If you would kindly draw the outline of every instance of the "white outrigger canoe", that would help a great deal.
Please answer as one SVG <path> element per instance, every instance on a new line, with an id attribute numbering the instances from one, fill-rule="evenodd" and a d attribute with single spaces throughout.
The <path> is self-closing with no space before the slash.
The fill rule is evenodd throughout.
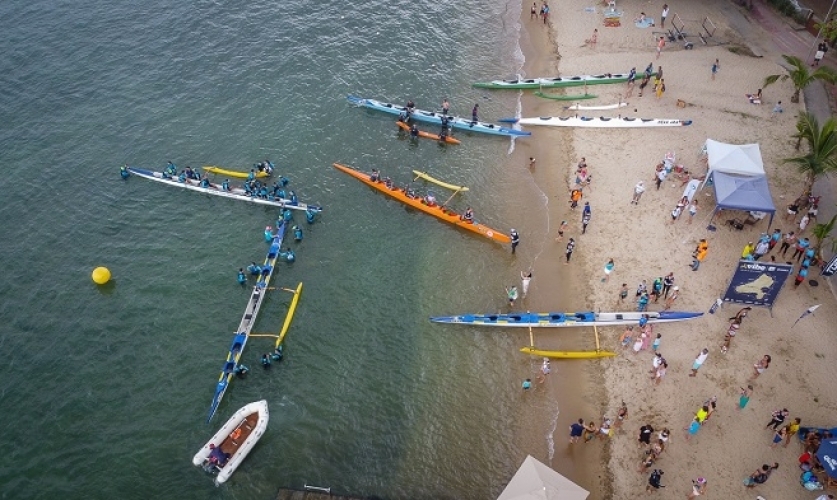
<path id="1" fill-rule="evenodd" d="M 303 211 L 310 210 L 316 212 L 322 211 L 322 206 L 303 203 L 281 198 L 262 198 L 248 195 L 242 188 L 232 188 L 228 191 L 223 190 L 218 183 L 213 183 L 208 187 L 202 187 L 199 180 L 187 179 L 183 183 L 176 177 L 166 177 L 163 173 L 130 166 L 126 169 L 131 174 L 157 182 L 180 188 L 216 196 L 258 204 Z"/>
<path id="2" fill-rule="evenodd" d="M 565 106 L 564 109 L 571 110 L 587 110 L 592 111 L 617 109 L 623 107 L 625 107 L 629 104 L 625 102 L 621 102 L 617 104 L 608 105 L 588 106 L 581 105 L 577 103 L 571 106 Z"/>
<path id="3" fill-rule="evenodd" d="M 553 126 L 570 127 L 607 128 L 627 128 L 687 126 L 692 124 L 692 120 L 668 119 L 651 119 L 624 117 L 583 117 L 573 116 L 571 117 L 545 117 L 523 118 L 516 121 L 521 125 Z"/>
<path id="4" fill-rule="evenodd" d="M 200 467 L 212 474 L 217 474 L 215 481 L 216 486 L 225 483 L 252 449 L 263 434 L 268 424 L 269 416 L 267 400 L 263 400 L 246 405 L 238 410 L 204 446 L 193 458 L 193 465 Z"/>

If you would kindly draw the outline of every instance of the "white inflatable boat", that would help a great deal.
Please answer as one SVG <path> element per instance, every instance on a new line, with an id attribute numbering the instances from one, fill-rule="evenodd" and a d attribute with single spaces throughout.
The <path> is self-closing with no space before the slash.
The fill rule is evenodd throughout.
<path id="1" fill-rule="evenodd" d="M 193 464 L 212 474 L 217 474 L 215 481 L 216 486 L 225 483 L 245 458 L 263 434 L 268 424 L 269 416 L 267 400 L 262 400 L 247 405 L 238 410 L 204 446 L 193 458 Z"/>

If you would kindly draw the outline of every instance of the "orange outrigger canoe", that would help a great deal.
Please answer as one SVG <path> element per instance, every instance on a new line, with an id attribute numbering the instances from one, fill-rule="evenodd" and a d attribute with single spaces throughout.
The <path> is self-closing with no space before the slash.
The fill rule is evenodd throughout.
<path id="1" fill-rule="evenodd" d="M 510 237 L 481 224 L 462 220 L 459 214 L 449 209 L 436 205 L 427 205 L 423 198 L 419 197 L 414 198 L 407 195 L 403 189 L 394 186 L 390 188 L 382 181 L 371 181 L 371 175 L 341 164 L 334 163 L 335 168 L 359 180 L 365 184 L 407 205 L 458 227 L 478 234 L 499 243 L 510 243 Z"/>
<path id="2" fill-rule="evenodd" d="M 419 136 L 425 138 L 432 139 L 438 141 L 440 140 L 440 136 L 435 134 L 419 130 Z M 447 144 L 451 144 L 460 145 L 461 143 L 460 141 L 450 136 L 446 136 L 445 141 Z M 400 121 L 396 121 L 396 124 L 402 129 L 409 132 L 411 127 L 405 123 Z"/>

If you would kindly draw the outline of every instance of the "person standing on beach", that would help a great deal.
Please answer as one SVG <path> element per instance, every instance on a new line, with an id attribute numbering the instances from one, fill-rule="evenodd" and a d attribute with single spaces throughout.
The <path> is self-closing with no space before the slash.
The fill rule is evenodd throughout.
<path id="1" fill-rule="evenodd" d="M 639 433 L 638 442 L 640 447 L 643 447 L 645 445 L 650 445 L 650 440 L 652 435 L 654 431 L 653 427 L 649 424 L 645 424 L 640 428 Z"/>
<path id="2" fill-rule="evenodd" d="M 686 496 L 689 500 L 705 494 L 707 487 L 707 481 L 704 477 L 699 477 L 692 481 L 692 493 Z"/>
<path id="3" fill-rule="evenodd" d="M 632 204 L 638 205 L 643 193 L 644 193 L 645 189 L 643 181 L 637 181 L 639 182 L 635 185 L 631 203 Z"/>
<path id="4" fill-rule="evenodd" d="M 662 184 L 665 180 L 667 176 L 667 172 L 666 172 L 665 168 L 658 168 L 655 173 L 655 178 L 656 190 L 659 190 Z"/>
<path id="5" fill-rule="evenodd" d="M 705 258 L 708 252 L 708 244 L 705 239 L 701 239 L 698 244 L 698 245 L 693 254 L 693 262 L 691 266 L 693 271 L 697 271 L 701 263 Z"/>
<path id="6" fill-rule="evenodd" d="M 559 224 L 558 232 L 558 236 L 555 240 L 555 241 L 559 241 L 563 239 L 564 233 L 566 229 L 568 226 L 568 224 L 566 220 L 562 220 L 560 226 Z"/>
<path id="7" fill-rule="evenodd" d="M 788 434 L 788 426 L 781 427 L 781 429 L 774 431 L 774 435 L 770 447 L 775 448 L 779 443 L 783 441 Z"/>
<path id="8" fill-rule="evenodd" d="M 566 260 L 565 265 L 569 264 L 575 246 L 575 242 L 573 238 L 569 238 L 569 240 L 567 244 L 565 254 L 566 252 Z"/>
<path id="9" fill-rule="evenodd" d="M 533 157 L 529 157 L 529 167 L 530 171 L 533 171 L 535 169 L 536 163 L 536 159 Z"/>
<path id="10" fill-rule="evenodd" d="M 794 231 L 790 231 L 784 235 L 780 248 L 779 253 L 784 257 L 787 251 L 791 246 L 795 246 L 796 240 L 797 238 Z"/>
<path id="11" fill-rule="evenodd" d="M 801 423 L 801 419 L 797 416 L 787 427 L 788 431 L 785 442 L 782 447 L 787 447 L 790 442 L 792 437 L 798 434 L 800 427 Z"/>
<path id="12" fill-rule="evenodd" d="M 751 380 L 754 380 L 768 368 L 770 363 L 772 360 L 771 356 L 766 354 L 757 363 L 753 365 L 754 371 L 753 375 L 751 376 Z"/>
<path id="13" fill-rule="evenodd" d="M 657 60 L 661 56 L 661 52 L 663 49 L 665 45 L 665 40 L 663 36 L 660 36 L 657 43 L 656 54 L 657 52 L 656 58 Z"/>
<path id="14" fill-rule="evenodd" d="M 582 234 L 586 234 L 586 230 L 591 218 L 591 213 L 589 205 L 589 202 L 585 202 L 584 211 L 582 217 Z"/>
<path id="15" fill-rule="evenodd" d="M 525 299 L 527 295 L 531 279 L 532 279 L 532 273 L 530 269 L 529 271 L 525 272 L 521 271 L 521 278 L 522 284 L 523 298 Z"/>
<path id="16" fill-rule="evenodd" d="M 585 428 L 583 419 L 581 418 L 575 423 L 571 424 L 569 428 L 570 432 L 569 442 L 572 444 L 577 442 L 584 432 Z"/>
<path id="17" fill-rule="evenodd" d="M 531 379 L 528 378 L 524 380 L 524 381 L 522 384 L 522 389 L 525 390 L 529 390 L 531 387 Z"/>
<path id="18" fill-rule="evenodd" d="M 518 292 L 516 286 L 511 286 L 505 288 L 510 308 L 511 307 L 513 307 L 516 300 L 517 300 L 518 296 Z"/>
<path id="19" fill-rule="evenodd" d="M 548 357 L 544 357 L 541 369 L 541 375 L 539 379 L 539 383 L 544 383 L 547 376 L 551 373 L 550 362 Z"/>
<path id="20" fill-rule="evenodd" d="M 663 288 L 662 290 L 664 298 L 668 298 L 670 290 L 674 284 L 675 280 L 674 273 L 670 271 L 663 279 Z"/>
<path id="21" fill-rule="evenodd" d="M 743 410 L 747 405 L 753 392 L 753 386 L 748 384 L 747 388 L 740 388 L 740 394 L 738 406 L 735 408 L 739 410 Z"/>
<path id="22" fill-rule="evenodd" d="M 573 189 L 570 193 L 570 206 L 571 210 L 575 210 L 578 206 L 578 202 L 583 198 L 583 194 L 581 189 Z"/>
<path id="23" fill-rule="evenodd" d="M 628 289 L 627 283 L 623 283 L 621 288 L 619 292 L 619 303 L 624 303 L 624 302 L 628 295 L 629 290 Z"/>
<path id="24" fill-rule="evenodd" d="M 614 429 L 617 429 L 621 427 L 623 423 L 628 417 L 628 410 L 627 406 L 623 400 L 619 409 L 617 413 L 617 418 L 613 426 Z"/>
<path id="25" fill-rule="evenodd" d="M 510 235 L 511 243 L 512 254 L 515 254 L 516 250 L 516 248 L 518 245 L 520 241 L 520 237 L 518 233 L 515 229 L 511 229 Z"/>
<path id="26" fill-rule="evenodd" d="M 688 224 L 692 224 L 693 219 L 696 214 L 698 210 L 698 200 L 694 199 L 689 206 L 688 210 L 689 214 Z"/>
<path id="27" fill-rule="evenodd" d="M 719 61 L 720 60 L 716 58 L 715 62 L 712 64 L 711 71 L 711 78 L 714 82 L 717 73 L 720 68 Z"/>
<path id="28" fill-rule="evenodd" d="M 709 354 L 709 350 L 705 347 L 698 355 L 694 361 L 692 368 L 692 372 L 688 375 L 691 377 L 696 377 L 698 371 L 707 358 Z"/>
<path id="29" fill-rule="evenodd" d="M 700 422 L 699 417 L 695 416 L 687 428 L 683 429 L 688 431 L 685 437 L 686 441 L 689 441 L 693 436 L 697 434 L 701 426 Z"/>
<path id="30" fill-rule="evenodd" d="M 601 279 L 601 282 L 608 282 L 609 280 L 609 276 L 613 271 L 615 267 L 615 264 L 613 259 L 612 258 L 605 264 L 604 269 L 605 276 Z"/>
<path id="31" fill-rule="evenodd" d="M 656 98 L 659 99 L 662 97 L 666 89 L 664 81 L 664 79 L 660 79 L 659 82 L 656 87 Z"/>
<path id="32" fill-rule="evenodd" d="M 768 429 L 772 426 L 774 430 L 777 430 L 779 426 L 783 424 L 790 412 L 784 407 L 781 411 L 777 410 L 772 413 L 772 418 L 770 422 L 766 425 L 764 429 Z"/>
<path id="33" fill-rule="evenodd" d="M 669 8 L 667 4 L 664 4 L 662 9 L 661 18 L 661 28 L 664 29 L 664 27 L 665 21 L 668 16 L 669 12 Z"/>
<path id="34" fill-rule="evenodd" d="M 662 470 L 654 469 L 649 477 L 648 484 L 646 488 L 646 493 L 650 491 L 655 491 L 660 488 L 664 487 L 661 483 L 661 477 L 664 473 Z"/>
<path id="35" fill-rule="evenodd" d="M 594 422 L 590 420 L 584 429 L 583 437 L 585 443 L 593 439 L 597 432 L 597 428 Z"/>
<path id="36" fill-rule="evenodd" d="M 533 4 L 530 11 L 530 20 L 537 20 L 538 16 L 538 10 L 536 2 L 533 2 Z"/>

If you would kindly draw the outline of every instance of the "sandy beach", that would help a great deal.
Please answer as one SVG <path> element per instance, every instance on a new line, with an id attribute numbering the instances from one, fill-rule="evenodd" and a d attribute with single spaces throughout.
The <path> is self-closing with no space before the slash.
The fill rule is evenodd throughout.
<path id="1" fill-rule="evenodd" d="M 695 177 L 707 172 L 700 154 L 706 138 L 737 144 L 759 142 L 777 213 L 772 229 L 791 230 L 791 223 L 783 220 L 784 208 L 804 190 L 800 175 L 780 160 L 795 155 L 793 135 L 797 115 L 805 105 L 791 103 L 792 85 L 783 81 L 765 89 L 763 105 L 752 105 L 744 96 L 760 88 L 765 76 L 782 72 L 777 63 L 781 56 L 765 34 L 748 34 L 745 41 L 730 26 L 742 16 L 731 2 L 672 3 L 669 24 L 676 13 L 693 32 L 707 15 L 717 27 L 715 38 L 731 43 L 685 50 L 681 43 L 668 43 L 656 60 L 654 27 L 637 28 L 632 20 L 643 12 L 658 20 L 663 3 L 620 1 L 621 27 L 604 27 L 601 4 L 591 13 L 592 2 L 573 0 L 551 6 L 551 28 L 529 18 L 530 4 L 523 3 L 525 76 L 572 75 L 627 72 L 633 66 L 640 74 L 649 63 L 663 67 L 666 92 L 658 99 L 648 87 L 643 97 L 624 97 L 628 85 L 595 86 L 587 90 L 600 96 L 584 105 L 614 104 L 623 98 L 630 104 L 621 115 L 694 120 L 692 126 L 652 129 L 561 129 L 532 126 L 533 140 L 519 142 L 510 162 L 521 172 L 531 156 L 538 159 L 531 178 L 548 194 L 553 241 L 562 218 L 570 222 L 564 239 L 555 243 L 534 262 L 538 296 L 525 305 L 530 309 L 555 309 L 557 293 L 562 309 L 635 310 L 634 293 L 638 283 L 673 273 L 680 293 L 673 310 L 706 311 L 725 288 L 745 245 L 768 230 L 766 220 L 737 232 L 724 227 L 723 220 L 742 214 L 720 214 L 715 232 L 706 229 L 715 205 L 711 187 L 697 192 L 699 207 L 691 225 L 687 214 L 673 224 L 670 214 L 683 192 L 681 179 L 668 179 L 656 190 L 653 170 L 669 151 Z M 720 349 L 729 320 L 740 308 L 733 303 L 693 321 L 655 326 L 654 334 L 661 333 L 660 350 L 670 366 L 660 385 L 654 385 L 649 375 L 653 356 L 651 349 L 636 353 L 619 345 L 620 328 L 599 329 L 604 349 L 618 351 L 617 358 L 564 365 L 554 362 L 550 380 L 536 394 L 535 410 L 521 424 L 524 450 L 591 490 L 591 498 L 629 499 L 644 495 L 649 473 L 638 473 L 646 448 L 637 444 L 639 428 L 646 424 L 672 432 L 665 450 L 653 467 L 665 472 L 657 498 L 682 498 L 692 491 L 692 479 L 707 479 L 706 498 L 813 498 L 819 494 L 800 487 L 797 460 L 802 448 L 795 436 L 787 447 L 770 448 L 773 431 L 764 429 L 774 410 L 785 408 L 804 425 L 834 427 L 837 392 L 827 380 L 837 349 L 830 337 L 837 319 L 834 294 L 828 287 L 794 286 L 788 281 L 772 311 L 756 307 L 746 318 L 726 355 Z M 610 439 L 568 445 L 566 428 L 580 417 L 600 424 L 604 416 L 614 419 L 622 400 L 630 411 L 621 428 Z M 581 209 L 567 215 L 567 203 L 580 157 L 585 157 L 593 180 L 583 193 L 594 212 L 586 233 L 581 235 Z M 539 348 L 592 349 L 592 331 L 563 336 L 538 334 Z M 566 116 L 561 103 L 524 95 L 522 116 Z M 686 441 L 686 428 L 702 404 L 715 395 L 718 409 L 691 440 Z M 543 451 L 544 419 L 557 397 L 563 402 L 554 423 L 555 454 Z M 764 463 L 781 465 L 766 484 L 748 491 L 741 481 Z M 710 253 L 697 272 L 691 270 L 692 252 L 700 238 L 707 239 Z M 767 353 L 773 358 L 768 370 L 752 381 L 753 364 Z M 571 236 L 578 242 L 570 265 L 563 265 L 565 241 Z M 747 408 L 737 411 L 740 387 L 755 387 Z M 710 353 L 695 377 L 689 377 L 693 361 L 703 347 Z M 641 180 L 647 188 L 638 204 L 630 204 L 634 185 Z M 754 46 L 763 57 L 735 54 L 728 48 Z M 823 304 L 817 312 L 791 327 L 800 314 L 813 304 Z M 614 259 L 615 268 L 606 284 L 602 280 L 607 259 Z M 623 282 L 629 287 L 628 300 L 620 305 L 618 295 Z M 598 28 L 598 40 L 594 47 L 584 42 Z M 583 112 L 589 116 L 616 116 L 615 112 Z M 713 81 L 711 67 L 717 58 L 721 67 Z M 663 299 L 648 306 L 652 312 L 663 309 Z M 784 113 L 771 113 L 781 99 Z"/>

